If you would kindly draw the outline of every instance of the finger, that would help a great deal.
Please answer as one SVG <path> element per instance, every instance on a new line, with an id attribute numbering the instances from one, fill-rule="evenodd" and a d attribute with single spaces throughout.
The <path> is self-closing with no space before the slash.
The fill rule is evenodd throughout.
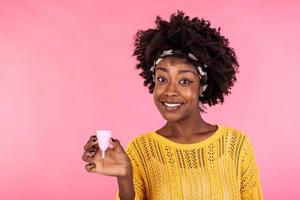
<path id="1" fill-rule="evenodd" d="M 94 141 L 97 140 L 97 136 L 95 135 L 91 135 L 87 143 L 88 143 L 94 140 Z"/>
<path id="2" fill-rule="evenodd" d="M 85 167 L 85 168 L 87 172 L 91 172 L 91 173 L 95 172 L 96 166 L 94 163 L 88 163 L 90 164 L 86 164 Z"/>
<path id="3" fill-rule="evenodd" d="M 92 149 L 89 151 L 84 152 L 81 158 L 83 158 L 81 159 L 87 162 L 91 162 L 93 159 L 93 158 L 97 152 L 99 150 L 95 149 Z"/>
<path id="4" fill-rule="evenodd" d="M 85 152 L 86 151 L 90 149 L 92 147 L 99 149 L 97 148 L 99 148 L 98 145 L 97 139 L 93 139 L 87 143 L 84 147 Z"/>
<path id="5" fill-rule="evenodd" d="M 97 139 L 97 136 L 95 135 L 91 135 L 89 139 L 90 140 Z"/>
<path id="6" fill-rule="evenodd" d="M 120 141 L 118 139 L 110 138 L 109 142 L 111 142 L 109 143 L 113 146 L 113 150 L 114 149 L 117 151 L 123 151 L 123 147 L 121 145 Z"/>

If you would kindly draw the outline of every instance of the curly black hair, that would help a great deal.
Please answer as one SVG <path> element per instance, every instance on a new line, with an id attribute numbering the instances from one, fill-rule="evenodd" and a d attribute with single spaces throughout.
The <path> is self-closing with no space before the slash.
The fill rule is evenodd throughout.
<path id="1" fill-rule="evenodd" d="M 187 52 L 189 52 L 196 56 L 200 63 L 208 65 L 206 70 L 208 79 L 207 80 L 208 87 L 204 92 L 202 97 L 199 97 L 199 101 L 203 104 L 207 104 L 211 106 L 219 103 L 223 104 L 224 100 L 224 95 L 227 95 L 231 93 L 230 89 L 235 83 L 239 65 L 234 50 L 228 46 L 230 41 L 220 34 L 220 28 L 216 29 L 211 27 L 211 25 L 209 21 L 195 17 L 191 19 L 182 11 L 177 10 L 177 13 L 172 14 L 169 22 L 164 20 L 159 16 L 157 16 L 155 21 L 156 27 L 145 30 L 138 30 L 134 38 L 134 45 L 135 47 L 133 55 L 137 58 L 138 62 L 136 66 L 137 69 L 142 69 L 142 71 L 139 75 L 144 78 L 144 86 L 148 87 L 150 93 L 152 93 L 155 85 L 150 69 L 153 65 L 154 62 L 164 50 L 173 49 L 178 49 Z"/>

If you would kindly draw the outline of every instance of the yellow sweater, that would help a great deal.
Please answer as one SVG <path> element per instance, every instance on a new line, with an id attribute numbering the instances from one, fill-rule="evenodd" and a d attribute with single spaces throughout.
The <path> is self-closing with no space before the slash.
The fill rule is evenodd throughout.
<path id="1" fill-rule="evenodd" d="M 218 125 L 218 130 L 211 136 L 205 140 L 191 144 L 182 144 L 174 142 L 158 134 L 154 131 L 149 132 L 136 137 L 127 146 L 126 151 L 131 160 L 133 168 L 133 179 L 136 196 L 135 200 L 140 200 L 144 199 L 151 200 L 236 200 L 240 199 L 245 200 L 261 200 L 263 199 L 257 164 L 253 147 L 248 138 L 244 133 L 233 128 L 229 128 L 222 125 Z M 118 193 L 115 200 L 119 200 Z"/>

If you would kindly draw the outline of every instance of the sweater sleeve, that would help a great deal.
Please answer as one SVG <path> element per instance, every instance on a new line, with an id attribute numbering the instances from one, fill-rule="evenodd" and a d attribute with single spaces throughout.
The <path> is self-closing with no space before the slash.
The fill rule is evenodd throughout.
<path id="1" fill-rule="evenodd" d="M 140 168 L 141 170 L 141 163 L 137 155 L 134 143 L 133 141 L 129 143 L 126 149 L 126 152 L 131 161 L 133 172 L 133 181 L 135 193 L 135 199 L 133 200 L 142 200 L 146 199 L 145 185 Z M 116 200 L 120 200 L 119 195 L 119 190 L 116 195 Z"/>
<path id="2" fill-rule="evenodd" d="M 241 174 L 241 199 L 244 200 L 263 200 L 262 190 L 259 176 L 259 172 L 257 164 L 254 150 L 253 146 L 247 136 L 245 136 L 245 144 L 243 149 L 242 150 Z"/>

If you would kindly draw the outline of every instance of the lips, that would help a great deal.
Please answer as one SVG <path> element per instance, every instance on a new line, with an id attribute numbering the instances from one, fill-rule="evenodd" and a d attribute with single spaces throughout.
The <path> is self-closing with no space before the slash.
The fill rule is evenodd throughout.
<path id="1" fill-rule="evenodd" d="M 183 103 L 178 101 L 161 101 L 162 104 L 167 111 L 176 111 L 180 109 Z"/>

